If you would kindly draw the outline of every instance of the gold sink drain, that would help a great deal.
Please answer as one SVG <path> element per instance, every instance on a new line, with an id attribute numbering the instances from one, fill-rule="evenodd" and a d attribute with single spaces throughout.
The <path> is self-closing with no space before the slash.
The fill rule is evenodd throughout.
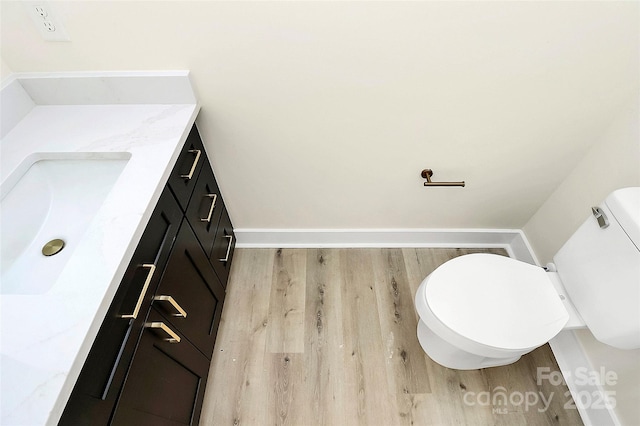
<path id="1" fill-rule="evenodd" d="M 45 256 L 52 256 L 58 253 L 64 248 L 65 244 L 64 240 L 58 239 L 53 239 L 45 244 L 42 249 L 42 254 Z"/>

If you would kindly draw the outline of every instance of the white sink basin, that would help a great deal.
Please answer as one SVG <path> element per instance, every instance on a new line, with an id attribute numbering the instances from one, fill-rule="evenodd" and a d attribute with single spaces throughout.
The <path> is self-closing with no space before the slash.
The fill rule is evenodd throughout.
<path id="1" fill-rule="evenodd" d="M 131 154 L 126 153 L 118 154 L 110 153 L 108 158 L 104 158 L 78 159 L 78 154 L 48 159 L 43 154 L 31 156 L 0 186 L 0 294 L 38 294 L 47 292 L 56 281 L 83 235 L 124 168 Z M 43 246 L 52 239 L 62 239 L 66 245 L 57 255 L 45 256 L 42 252 Z"/>

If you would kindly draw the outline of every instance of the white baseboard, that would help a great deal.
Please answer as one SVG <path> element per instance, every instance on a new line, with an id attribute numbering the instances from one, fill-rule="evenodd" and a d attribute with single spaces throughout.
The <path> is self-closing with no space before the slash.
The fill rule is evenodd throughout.
<path id="1" fill-rule="evenodd" d="M 510 256 L 529 263 L 537 264 L 537 260 L 522 230 L 506 229 L 349 229 L 257 229 L 241 228 L 234 230 L 239 248 L 300 248 L 323 247 L 348 248 L 363 247 L 408 247 L 475 248 L 498 247 L 506 249 Z"/>
<path id="2" fill-rule="evenodd" d="M 579 371 L 595 372 L 599 371 L 593 367 L 586 356 L 582 347 L 572 330 L 566 330 L 561 332 L 549 342 L 554 355 L 585 426 L 621 426 L 613 408 L 605 407 L 606 395 L 602 386 L 580 378 L 576 379 Z"/>

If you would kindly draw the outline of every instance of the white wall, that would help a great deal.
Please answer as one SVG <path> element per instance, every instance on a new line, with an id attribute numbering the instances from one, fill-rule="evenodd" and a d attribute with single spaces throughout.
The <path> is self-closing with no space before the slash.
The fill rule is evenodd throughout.
<path id="1" fill-rule="evenodd" d="M 3 58 L 0 57 L 0 82 L 5 80 L 12 72 L 12 71 L 9 67 L 5 62 Z"/>
<path id="2" fill-rule="evenodd" d="M 640 100 L 636 94 L 621 110 L 611 125 L 525 226 L 524 230 L 538 257 L 544 263 L 548 262 L 566 240 L 591 214 L 590 207 L 598 204 L 614 189 L 630 186 L 640 186 L 640 115 L 639 106 Z M 619 375 L 615 385 L 605 386 L 606 390 L 614 392 L 617 405 L 615 411 L 623 425 L 640 425 L 640 350 L 626 351 L 616 349 L 598 342 L 588 330 L 581 330 L 575 334 L 596 372 L 602 367 Z"/>
<path id="3" fill-rule="evenodd" d="M 599 204 L 610 193 L 615 189 L 632 186 L 640 186 L 640 113 L 639 108 L 640 100 L 637 93 L 622 107 L 612 123 L 580 160 L 579 162 L 528 222 L 523 229 L 538 258 L 542 264 L 552 261 L 553 256 L 570 236 L 591 214 L 591 207 Z"/>
<path id="4" fill-rule="evenodd" d="M 566 176 L 611 121 L 624 99 L 638 88 L 638 2 L 170 2 L 55 2 L 72 42 L 43 42 L 20 4 L 2 0 L 1 46 L 3 58 L 14 71 L 161 69 L 190 69 L 203 106 L 199 122 L 235 227 L 246 228 L 521 228 Z M 424 167 L 435 170 L 434 180 L 467 180 L 467 188 L 424 188 L 420 172 Z"/>

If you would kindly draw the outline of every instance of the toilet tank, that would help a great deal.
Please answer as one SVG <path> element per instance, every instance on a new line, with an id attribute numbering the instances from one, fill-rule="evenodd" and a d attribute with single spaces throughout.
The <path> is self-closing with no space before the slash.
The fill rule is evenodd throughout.
<path id="1" fill-rule="evenodd" d="M 600 227 L 595 211 L 570 238 L 558 252 L 554 259 L 560 278 L 570 298 L 592 333 L 599 341 L 620 349 L 636 349 L 640 347 L 640 187 L 618 189 L 610 194 L 599 206 L 609 222 L 607 227 Z"/>

